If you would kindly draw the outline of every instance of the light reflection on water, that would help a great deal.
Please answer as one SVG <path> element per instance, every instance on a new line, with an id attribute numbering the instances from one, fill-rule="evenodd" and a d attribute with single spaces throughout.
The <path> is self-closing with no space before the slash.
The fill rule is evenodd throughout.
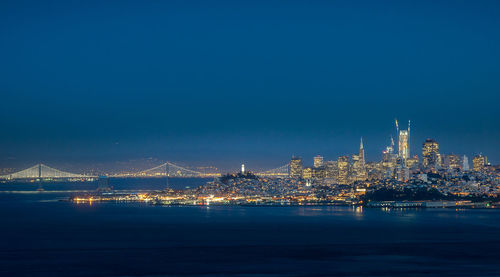
<path id="1" fill-rule="evenodd" d="M 50 200 L 66 193 L 43 193 L 0 194 L 0 217 L 3 223 L 0 232 L 0 254 L 2 271 L 5 276 L 23 275 L 32 276 L 41 271 L 47 276 L 54 276 L 58 272 L 83 276 L 201 276 L 209 271 L 214 276 L 297 276 L 297 272 L 302 272 L 302 276 L 418 276 L 422 273 L 446 276 L 499 276 L 498 253 L 500 246 L 500 214 L 498 210 L 412 209 L 371 209 L 360 207 L 307 206 L 264 207 L 260 206 L 158 206 L 140 203 L 93 203 L 89 206 Z"/>

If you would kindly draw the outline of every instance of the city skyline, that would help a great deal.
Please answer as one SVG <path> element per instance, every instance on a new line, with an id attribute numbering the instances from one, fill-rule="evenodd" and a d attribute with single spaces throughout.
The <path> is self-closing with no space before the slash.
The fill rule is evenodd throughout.
<path id="1" fill-rule="evenodd" d="M 418 162 L 426 166 L 428 160 L 421 145 L 425 145 L 431 142 L 437 144 L 438 142 L 432 138 L 428 137 L 421 143 L 414 144 L 410 143 L 411 136 L 407 130 L 400 130 L 396 122 L 396 129 L 395 134 L 399 136 L 395 143 L 392 135 L 385 149 L 381 148 L 378 156 L 371 159 L 366 159 L 363 137 L 361 137 L 360 147 L 360 156 L 362 151 L 362 157 L 363 163 L 368 162 L 378 162 L 383 160 L 386 151 L 389 146 L 392 150 L 399 156 L 406 160 L 414 157 L 418 157 Z M 108 162 L 98 161 L 91 162 L 70 160 L 57 162 L 51 161 L 56 165 L 66 164 L 66 168 L 70 164 L 83 166 L 87 171 L 92 170 L 98 170 L 102 172 L 114 173 L 118 171 L 126 171 L 131 169 L 123 165 L 124 163 L 131 162 L 130 167 L 135 160 L 135 166 L 144 167 L 144 162 L 148 162 L 151 166 L 155 163 L 172 162 L 171 160 L 154 157 L 147 157 L 138 159 L 107 161 Z M 349 153 L 344 153 L 338 156 L 324 156 L 323 153 L 318 153 L 312 157 L 308 156 L 295 155 L 295 154 L 289 156 L 293 157 L 299 157 L 302 159 L 301 164 L 304 166 L 311 166 L 316 167 L 316 161 L 319 157 L 322 162 L 335 160 L 339 157 L 347 155 L 355 155 L 356 151 Z M 3 166 L 11 169 L 15 168 L 19 169 L 27 166 L 31 166 L 34 161 L 12 161 Z M 448 152 L 441 151 L 440 155 L 449 156 L 459 156 L 474 157 L 480 155 L 486 155 L 487 153 L 481 152 L 477 152 L 470 154 L 460 153 L 452 151 Z M 185 161 L 174 161 L 188 167 L 197 167 L 210 166 L 217 169 L 219 166 L 216 161 L 208 164 L 203 164 L 198 161 L 191 165 L 187 165 Z M 251 169 L 261 171 L 270 170 L 263 165 L 270 163 L 261 163 L 258 160 L 250 162 Z M 241 163 L 219 168 L 219 172 L 232 172 L 241 166 Z M 110 169 L 111 164 L 122 164 L 122 169 Z M 415 151 L 408 155 L 405 149 L 410 149 L 415 147 Z M 490 164 L 497 164 L 489 158 Z M 41 165 L 48 161 L 40 160 Z M 239 162 L 247 162 L 249 161 L 241 160 Z M 234 158 L 229 160 L 234 161 Z"/>
<path id="2" fill-rule="evenodd" d="M 379 160 L 366 161 L 363 139 L 361 136 L 358 154 L 352 153 L 334 158 L 326 158 L 320 154 L 313 157 L 310 162 L 305 162 L 301 156 L 293 155 L 288 163 L 288 172 L 285 176 L 289 177 L 300 178 L 307 176 L 303 178 L 309 179 L 316 175 L 326 177 L 325 169 L 335 163 L 334 167 L 340 171 L 340 161 L 353 172 L 348 173 L 356 180 L 363 181 L 367 179 L 366 163 L 375 164 L 385 168 L 384 162 L 392 162 L 389 171 L 394 172 L 396 165 L 415 170 L 417 166 L 423 169 L 447 169 L 452 170 L 459 169 L 465 171 L 469 171 L 468 156 L 462 153 L 444 153 L 439 151 L 439 142 L 431 138 L 427 138 L 422 144 L 421 152 L 410 155 L 409 151 L 411 145 L 410 120 L 408 124 L 408 130 L 400 130 L 397 119 L 395 119 L 396 134 L 398 138 L 396 144 L 391 135 L 391 142 L 382 152 Z M 128 168 L 122 163 L 121 167 L 112 169 L 107 166 L 93 164 L 84 166 L 83 171 L 115 176 L 133 174 L 133 175 L 148 171 L 162 166 L 153 163 L 171 164 L 176 167 L 180 166 L 171 161 L 148 158 L 130 163 Z M 215 173 L 234 172 L 234 166 L 230 168 L 217 168 L 214 164 L 196 165 L 187 165 L 181 161 L 182 170 L 202 170 L 197 174 L 204 174 L 209 173 L 208 177 Z M 480 160 L 479 164 L 496 166 L 480 151 L 473 155 L 474 166 L 472 170 L 477 171 L 476 159 Z M 254 164 L 249 171 L 254 173 L 271 171 L 276 169 L 265 168 L 258 164 Z M 1 169 L 0 178 L 16 172 L 15 167 Z M 28 171 L 33 168 L 45 167 L 54 170 L 42 163 L 19 171 Z M 244 161 L 239 165 L 242 173 L 246 170 Z M 150 168 L 144 165 L 144 161 L 154 166 Z M 61 174 L 74 174 L 62 171 Z M 87 174 L 80 177 L 93 177 Z M 345 175 L 349 175 L 346 170 Z"/>

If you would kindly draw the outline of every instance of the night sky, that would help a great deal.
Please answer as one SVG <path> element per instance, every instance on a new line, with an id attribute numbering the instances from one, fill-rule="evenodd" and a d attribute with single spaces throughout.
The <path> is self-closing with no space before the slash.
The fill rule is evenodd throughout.
<path id="1" fill-rule="evenodd" d="M 405 129 L 408 119 L 412 120 L 411 154 L 421 154 L 421 144 L 428 136 L 440 142 L 441 152 L 472 155 L 482 152 L 494 163 L 500 163 L 499 137 L 500 133 L 500 1 L 67 1 L 4 1 L 0 3 L 0 165 L 34 164 L 41 161 L 51 164 L 74 162 L 107 162 L 152 157 L 195 165 L 213 165 L 226 169 L 237 168 L 241 162 L 247 162 L 247 168 L 271 168 L 285 164 L 292 155 L 301 155 L 309 165 L 314 155 L 321 154 L 327 159 L 357 152 L 360 136 L 364 137 L 367 161 L 377 161 L 395 133 L 394 119 L 398 118 Z"/>

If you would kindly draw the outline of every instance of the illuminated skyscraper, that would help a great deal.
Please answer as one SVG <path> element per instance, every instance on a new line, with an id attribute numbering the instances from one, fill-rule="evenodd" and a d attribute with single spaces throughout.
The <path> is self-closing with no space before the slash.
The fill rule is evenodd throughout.
<path id="1" fill-rule="evenodd" d="M 307 179 L 312 179 L 313 177 L 313 168 L 311 167 L 306 167 L 303 169 L 303 173 L 302 178 Z"/>
<path id="2" fill-rule="evenodd" d="M 408 126 L 408 130 L 399 130 L 399 128 L 397 120 L 396 121 L 396 126 L 398 133 L 399 131 L 398 138 L 398 155 L 400 159 L 404 162 L 410 157 L 410 122 L 409 120 Z"/>
<path id="3" fill-rule="evenodd" d="M 359 153 L 358 155 L 353 155 L 353 168 L 355 180 L 360 180 L 358 181 L 366 180 L 367 178 L 367 174 L 365 166 L 365 159 L 363 141 L 361 137 Z"/>
<path id="4" fill-rule="evenodd" d="M 470 168 L 468 158 L 466 155 L 464 155 L 462 160 L 463 166 L 462 164 L 462 169 L 463 171 L 467 171 L 471 169 Z"/>
<path id="5" fill-rule="evenodd" d="M 337 164 L 338 168 L 338 173 L 337 182 L 340 184 L 348 184 L 349 182 L 349 156 L 341 156 L 337 158 L 339 159 L 338 160 Z"/>
<path id="6" fill-rule="evenodd" d="M 326 161 L 325 164 L 325 177 L 328 178 L 334 179 L 334 178 L 338 177 L 338 168 L 337 161 Z"/>
<path id="7" fill-rule="evenodd" d="M 405 160 L 409 158 L 409 154 L 408 137 L 408 131 L 406 130 L 401 130 L 399 131 L 398 146 L 398 151 L 399 157 L 403 160 Z"/>
<path id="8" fill-rule="evenodd" d="M 324 166 L 320 166 L 322 167 L 314 167 L 313 170 L 313 178 L 319 179 L 323 179 L 326 178 L 326 167 Z"/>
<path id="9" fill-rule="evenodd" d="M 457 155 L 452 154 L 448 155 L 445 155 L 443 159 L 443 165 L 446 169 L 450 170 L 453 170 L 460 169 L 461 165 L 460 164 L 460 157 Z"/>
<path id="10" fill-rule="evenodd" d="M 396 163 L 396 159 L 395 154 L 394 154 L 390 152 L 387 149 L 382 152 L 382 162 L 385 163 Z"/>
<path id="11" fill-rule="evenodd" d="M 317 155 L 316 157 L 315 155 L 313 162 L 314 162 L 313 164 L 315 168 L 317 168 L 323 166 L 323 157 L 321 155 Z"/>
<path id="12" fill-rule="evenodd" d="M 362 136 L 360 140 L 360 146 L 359 153 L 360 163 L 361 161 L 364 169 L 365 163 L 365 154 L 364 149 Z"/>
<path id="13" fill-rule="evenodd" d="M 392 178 L 397 161 L 397 156 L 394 152 L 394 144 L 395 146 L 394 140 L 391 135 L 391 145 L 387 146 L 385 150 L 382 153 L 382 161 L 380 170 L 382 171 L 381 175 L 385 178 Z"/>
<path id="14" fill-rule="evenodd" d="M 483 172 L 487 163 L 487 158 L 484 156 L 480 154 L 473 158 L 473 170 L 477 172 Z"/>
<path id="15" fill-rule="evenodd" d="M 303 173 L 302 160 L 300 157 L 297 157 L 293 156 L 290 162 L 289 174 L 291 178 L 301 178 Z"/>
<path id="16" fill-rule="evenodd" d="M 439 145 L 435 140 L 431 139 L 426 139 L 424 143 L 423 142 L 422 153 L 422 164 L 424 168 L 435 168 L 440 165 Z"/>

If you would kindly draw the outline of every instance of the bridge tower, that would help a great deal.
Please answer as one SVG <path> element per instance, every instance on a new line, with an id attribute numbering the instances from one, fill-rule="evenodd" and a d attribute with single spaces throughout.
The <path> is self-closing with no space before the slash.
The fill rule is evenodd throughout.
<path id="1" fill-rule="evenodd" d="M 167 163 L 169 162 L 165 163 L 165 168 L 166 184 L 166 190 L 169 190 L 170 186 L 169 188 L 169 163 Z"/>
<path id="2" fill-rule="evenodd" d="M 37 191 L 43 191 L 44 189 L 42 185 L 42 165 L 40 162 L 38 165 L 38 186 Z"/>

